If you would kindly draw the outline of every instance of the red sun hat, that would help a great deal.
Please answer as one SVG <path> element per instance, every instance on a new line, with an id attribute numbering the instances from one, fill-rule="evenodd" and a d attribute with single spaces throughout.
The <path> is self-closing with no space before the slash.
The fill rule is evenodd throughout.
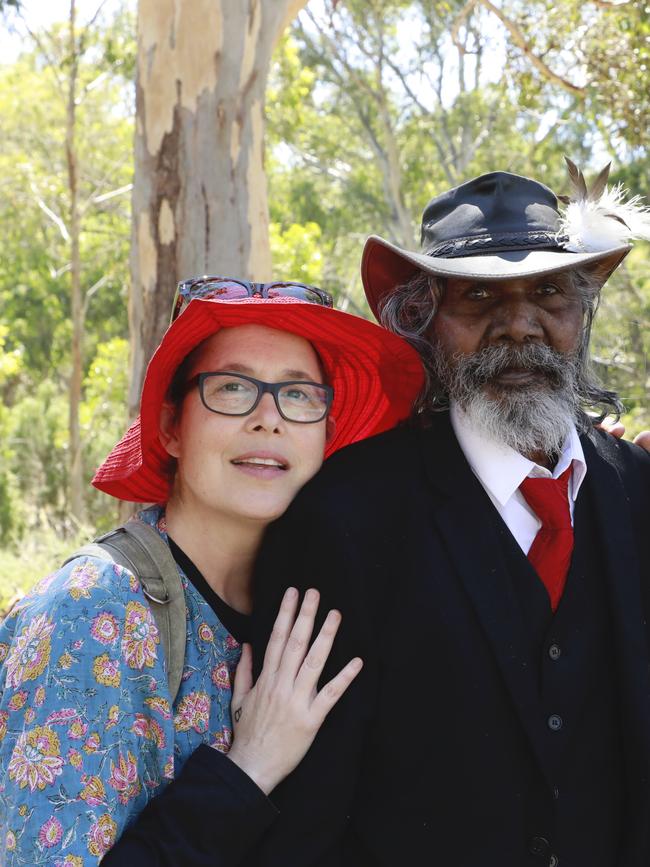
<path id="1" fill-rule="evenodd" d="M 325 457 L 354 442 L 389 429 L 408 417 L 413 403 L 423 384 L 423 371 L 419 355 L 405 340 L 366 320 L 339 310 L 287 297 L 261 298 L 251 297 L 239 300 L 194 299 L 166 331 L 148 366 L 143 386 L 139 416 L 97 470 L 91 483 L 99 490 L 126 501 L 166 503 L 170 495 L 170 458 L 159 439 L 160 412 L 174 374 L 185 357 L 204 340 L 225 328 L 256 324 L 298 335 L 309 341 L 320 357 L 328 383 L 335 390 L 330 415 L 335 420 L 335 432 L 326 445 Z"/>

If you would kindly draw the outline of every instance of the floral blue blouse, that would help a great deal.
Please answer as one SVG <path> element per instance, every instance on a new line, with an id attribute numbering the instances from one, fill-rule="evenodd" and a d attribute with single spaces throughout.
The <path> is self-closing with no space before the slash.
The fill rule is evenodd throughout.
<path id="1" fill-rule="evenodd" d="M 12 611 L 0 627 L 0 865 L 50 865 L 66 867 L 96 866 L 130 821 L 176 776 L 191 753 L 203 742 L 227 753 L 232 737 L 230 710 L 232 676 L 240 655 L 240 646 L 180 569 L 188 609 L 185 663 L 180 690 L 172 708 L 159 633 L 138 580 L 127 569 L 92 558 L 76 559 L 41 581 Z M 139 517 L 156 527 L 166 542 L 164 513 L 158 508 L 141 512 Z"/>

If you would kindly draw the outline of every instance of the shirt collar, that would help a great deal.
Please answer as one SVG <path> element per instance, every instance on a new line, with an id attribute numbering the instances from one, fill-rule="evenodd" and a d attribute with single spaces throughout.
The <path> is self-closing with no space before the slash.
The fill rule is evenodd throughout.
<path id="1" fill-rule="evenodd" d="M 587 470 L 585 458 L 575 425 L 571 424 L 570 430 L 564 443 L 560 457 L 552 472 L 534 463 L 505 444 L 487 437 L 473 427 L 464 411 L 457 404 L 452 402 L 450 413 L 452 426 L 462 450 L 473 471 L 491 496 L 503 506 L 517 490 L 525 478 L 529 476 L 556 478 L 572 464 L 573 468 L 569 490 L 571 498 L 575 501 Z"/>

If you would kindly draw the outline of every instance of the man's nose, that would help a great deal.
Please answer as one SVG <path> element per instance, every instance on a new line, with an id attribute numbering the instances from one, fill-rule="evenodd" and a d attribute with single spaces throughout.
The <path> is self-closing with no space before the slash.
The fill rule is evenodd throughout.
<path id="1" fill-rule="evenodd" d="M 544 339 L 544 330 L 541 320 L 541 313 L 539 307 L 530 299 L 526 297 L 518 297 L 516 298 L 504 299 L 495 312 L 489 335 L 490 342 L 513 342 L 517 343 L 538 342 Z"/>

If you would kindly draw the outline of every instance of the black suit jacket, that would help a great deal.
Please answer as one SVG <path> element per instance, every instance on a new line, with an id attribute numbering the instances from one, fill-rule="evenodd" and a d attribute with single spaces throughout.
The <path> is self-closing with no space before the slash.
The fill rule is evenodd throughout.
<path id="1" fill-rule="evenodd" d="M 538 804 L 547 803 L 551 781 L 546 720 L 539 714 L 522 621 L 504 563 L 500 535 L 509 533 L 463 456 L 446 414 L 425 431 L 404 427 L 348 448 L 331 458 L 267 535 L 256 583 L 257 635 L 254 656 L 260 661 L 282 591 L 290 584 L 322 591 L 321 612 L 337 606 L 344 616 L 329 669 L 330 675 L 357 653 L 365 660 L 363 672 L 331 714 L 302 764 L 272 795 L 282 814 L 248 865 L 318 865 L 443 865 L 447 867 L 521 867 L 526 864 L 549 864 L 531 853 Z M 648 613 L 650 609 L 650 456 L 640 449 L 596 431 L 582 438 L 588 469 L 585 483 L 591 492 L 602 548 L 620 702 L 627 800 L 618 867 L 646 867 L 650 862 L 650 697 Z"/>

